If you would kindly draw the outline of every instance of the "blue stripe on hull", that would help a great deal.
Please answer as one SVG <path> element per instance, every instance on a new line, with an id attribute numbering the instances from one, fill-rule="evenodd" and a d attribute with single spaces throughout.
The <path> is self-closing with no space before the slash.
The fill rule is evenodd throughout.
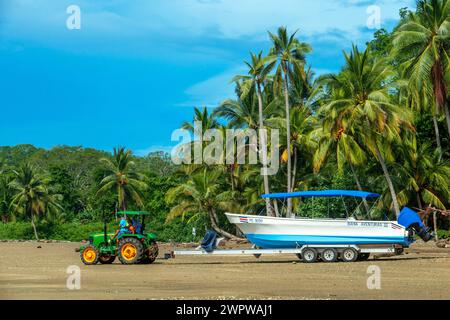
<path id="1" fill-rule="evenodd" d="M 295 248 L 302 245 L 315 244 L 319 245 L 322 244 L 326 245 L 331 244 L 341 245 L 352 244 L 356 245 L 369 244 L 393 244 L 410 245 L 405 237 L 363 237 L 341 236 L 320 236 L 298 235 L 276 235 L 254 234 L 247 234 L 246 236 L 249 241 L 259 247 L 266 249 L 274 249 Z"/>

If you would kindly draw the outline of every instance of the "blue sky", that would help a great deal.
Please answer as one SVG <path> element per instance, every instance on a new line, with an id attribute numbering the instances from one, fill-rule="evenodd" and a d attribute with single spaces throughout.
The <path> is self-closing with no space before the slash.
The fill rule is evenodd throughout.
<path id="1" fill-rule="evenodd" d="M 300 29 L 299 40 L 311 43 L 314 51 L 307 59 L 317 74 L 338 71 L 343 61 L 342 50 L 347 50 L 353 42 L 362 45 L 373 37 L 374 30 L 367 27 L 367 7 L 377 4 L 381 9 L 382 27 L 390 29 L 398 19 L 398 10 L 403 7 L 414 7 L 414 0 L 381 0 L 377 1 L 355 0 L 126 0 L 0 0 L 0 102 L 3 116 L 0 127 L 0 145 L 12 145 L 28 143 L 47 148 L 62 144 L 111 150 L 116 145 L 128 146 L 141 156 L 149 151 L 164 150 L 177 143 L 171 142 L 171 133 L 185 120 L 191 119 L 193 106 L 216 106 L 221 100 L 233 96 L 233 86 L 228 83 L 234 75 L 246 72 L 242 62 L 247 59 L 250 51 L 267 50 L 270 46 L 266 30 L 275 31 L 281 24 L 292 30 Z M 66 28 L 67 8 L 72 3 L 81 8 L 81 30 L 70 30 Z"/>

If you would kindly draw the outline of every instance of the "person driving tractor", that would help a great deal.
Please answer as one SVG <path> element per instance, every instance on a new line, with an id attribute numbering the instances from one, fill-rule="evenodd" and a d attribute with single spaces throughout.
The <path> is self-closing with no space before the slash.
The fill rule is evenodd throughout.
<path id="1" fill-rule="evenodd" d="M 132 222 L 132 228 L 134 229 L 134 233 L 137 234 L 141 234 L 142 232 L 142 225 L 137 218 L 133 217 Z"/>
<path id="2" fill-rule="evenodd" d="M 131 233 L 133 234 L 134 232 L 134 227 L 132 227 L 130 223 L 128 218 L 124 215 L 121 219 L 119 223 L 119 227 L 111 239 L 112 240 L 124 234 Z"/>

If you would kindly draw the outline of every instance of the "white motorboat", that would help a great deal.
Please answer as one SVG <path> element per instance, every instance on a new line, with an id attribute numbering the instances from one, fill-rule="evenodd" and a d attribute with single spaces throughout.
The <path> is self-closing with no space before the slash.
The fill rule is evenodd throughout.
<path id="1" fill-rule="evenodd" d="M 408 208 L 404 208 L 398 221 L 365 221 L 352 218 L 342 219 L 316 219 L 294 218 L 284 218 L 226 213 L 228 220 L 239 228 L 251 243 L 263 249 L 282 248 L 297 248 L 307 245 L 398 245 L 406 248 L 413 242 L 415 231 L 425 240 L 429 240 L 431 232 L 424 227 L 417 213 Z M 334 190 L 314 191 L 264 195 L 263 198 L 278 199 L 283 199 L 299 197 L 352 197 L 364 199 L 381 197 L 378 194 L 358 191 Z"/>

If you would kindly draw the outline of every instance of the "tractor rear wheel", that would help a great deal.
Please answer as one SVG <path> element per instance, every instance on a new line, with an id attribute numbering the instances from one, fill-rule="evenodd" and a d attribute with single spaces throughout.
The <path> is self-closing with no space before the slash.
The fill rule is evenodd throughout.
<path id="1" fill-rule="evenodd" d="M 145 256 L 140 262 L 140 263 L 145 264 L 149 264 L 153 263 L 156 259 L 159 253 L 159 249 L 157 244 L 158 243 L 154 242 L 148 246 L 144 253 L 145 255 Z"/>
<path id="2" fill-rule="evenodd" d="M 88 246 L 87 246 L 81 251 L 80 255 L 82 262 L 86 265 L 94 265 L 98 263 L 100 255 L 98 250 L 97 247 L 90 245 Z"/>
<path id="3" fill-rule="evenodd" d="M 118 256 L 121 263 L 126 265 L 137 264 L 141 258 L 143 254 L 143 245 L 138 239 L 134 238 L 125 238 L 119 241 L 119 245 Z"/>
<path id="4" fill-rule="evenodd" d="M 101 255 L 99 258 L 99 262 L 102 264 L 111 264 L 115 261 L 116 257 L 117 256 L 111 255 L 113 256 L 107 255 Z"/>

